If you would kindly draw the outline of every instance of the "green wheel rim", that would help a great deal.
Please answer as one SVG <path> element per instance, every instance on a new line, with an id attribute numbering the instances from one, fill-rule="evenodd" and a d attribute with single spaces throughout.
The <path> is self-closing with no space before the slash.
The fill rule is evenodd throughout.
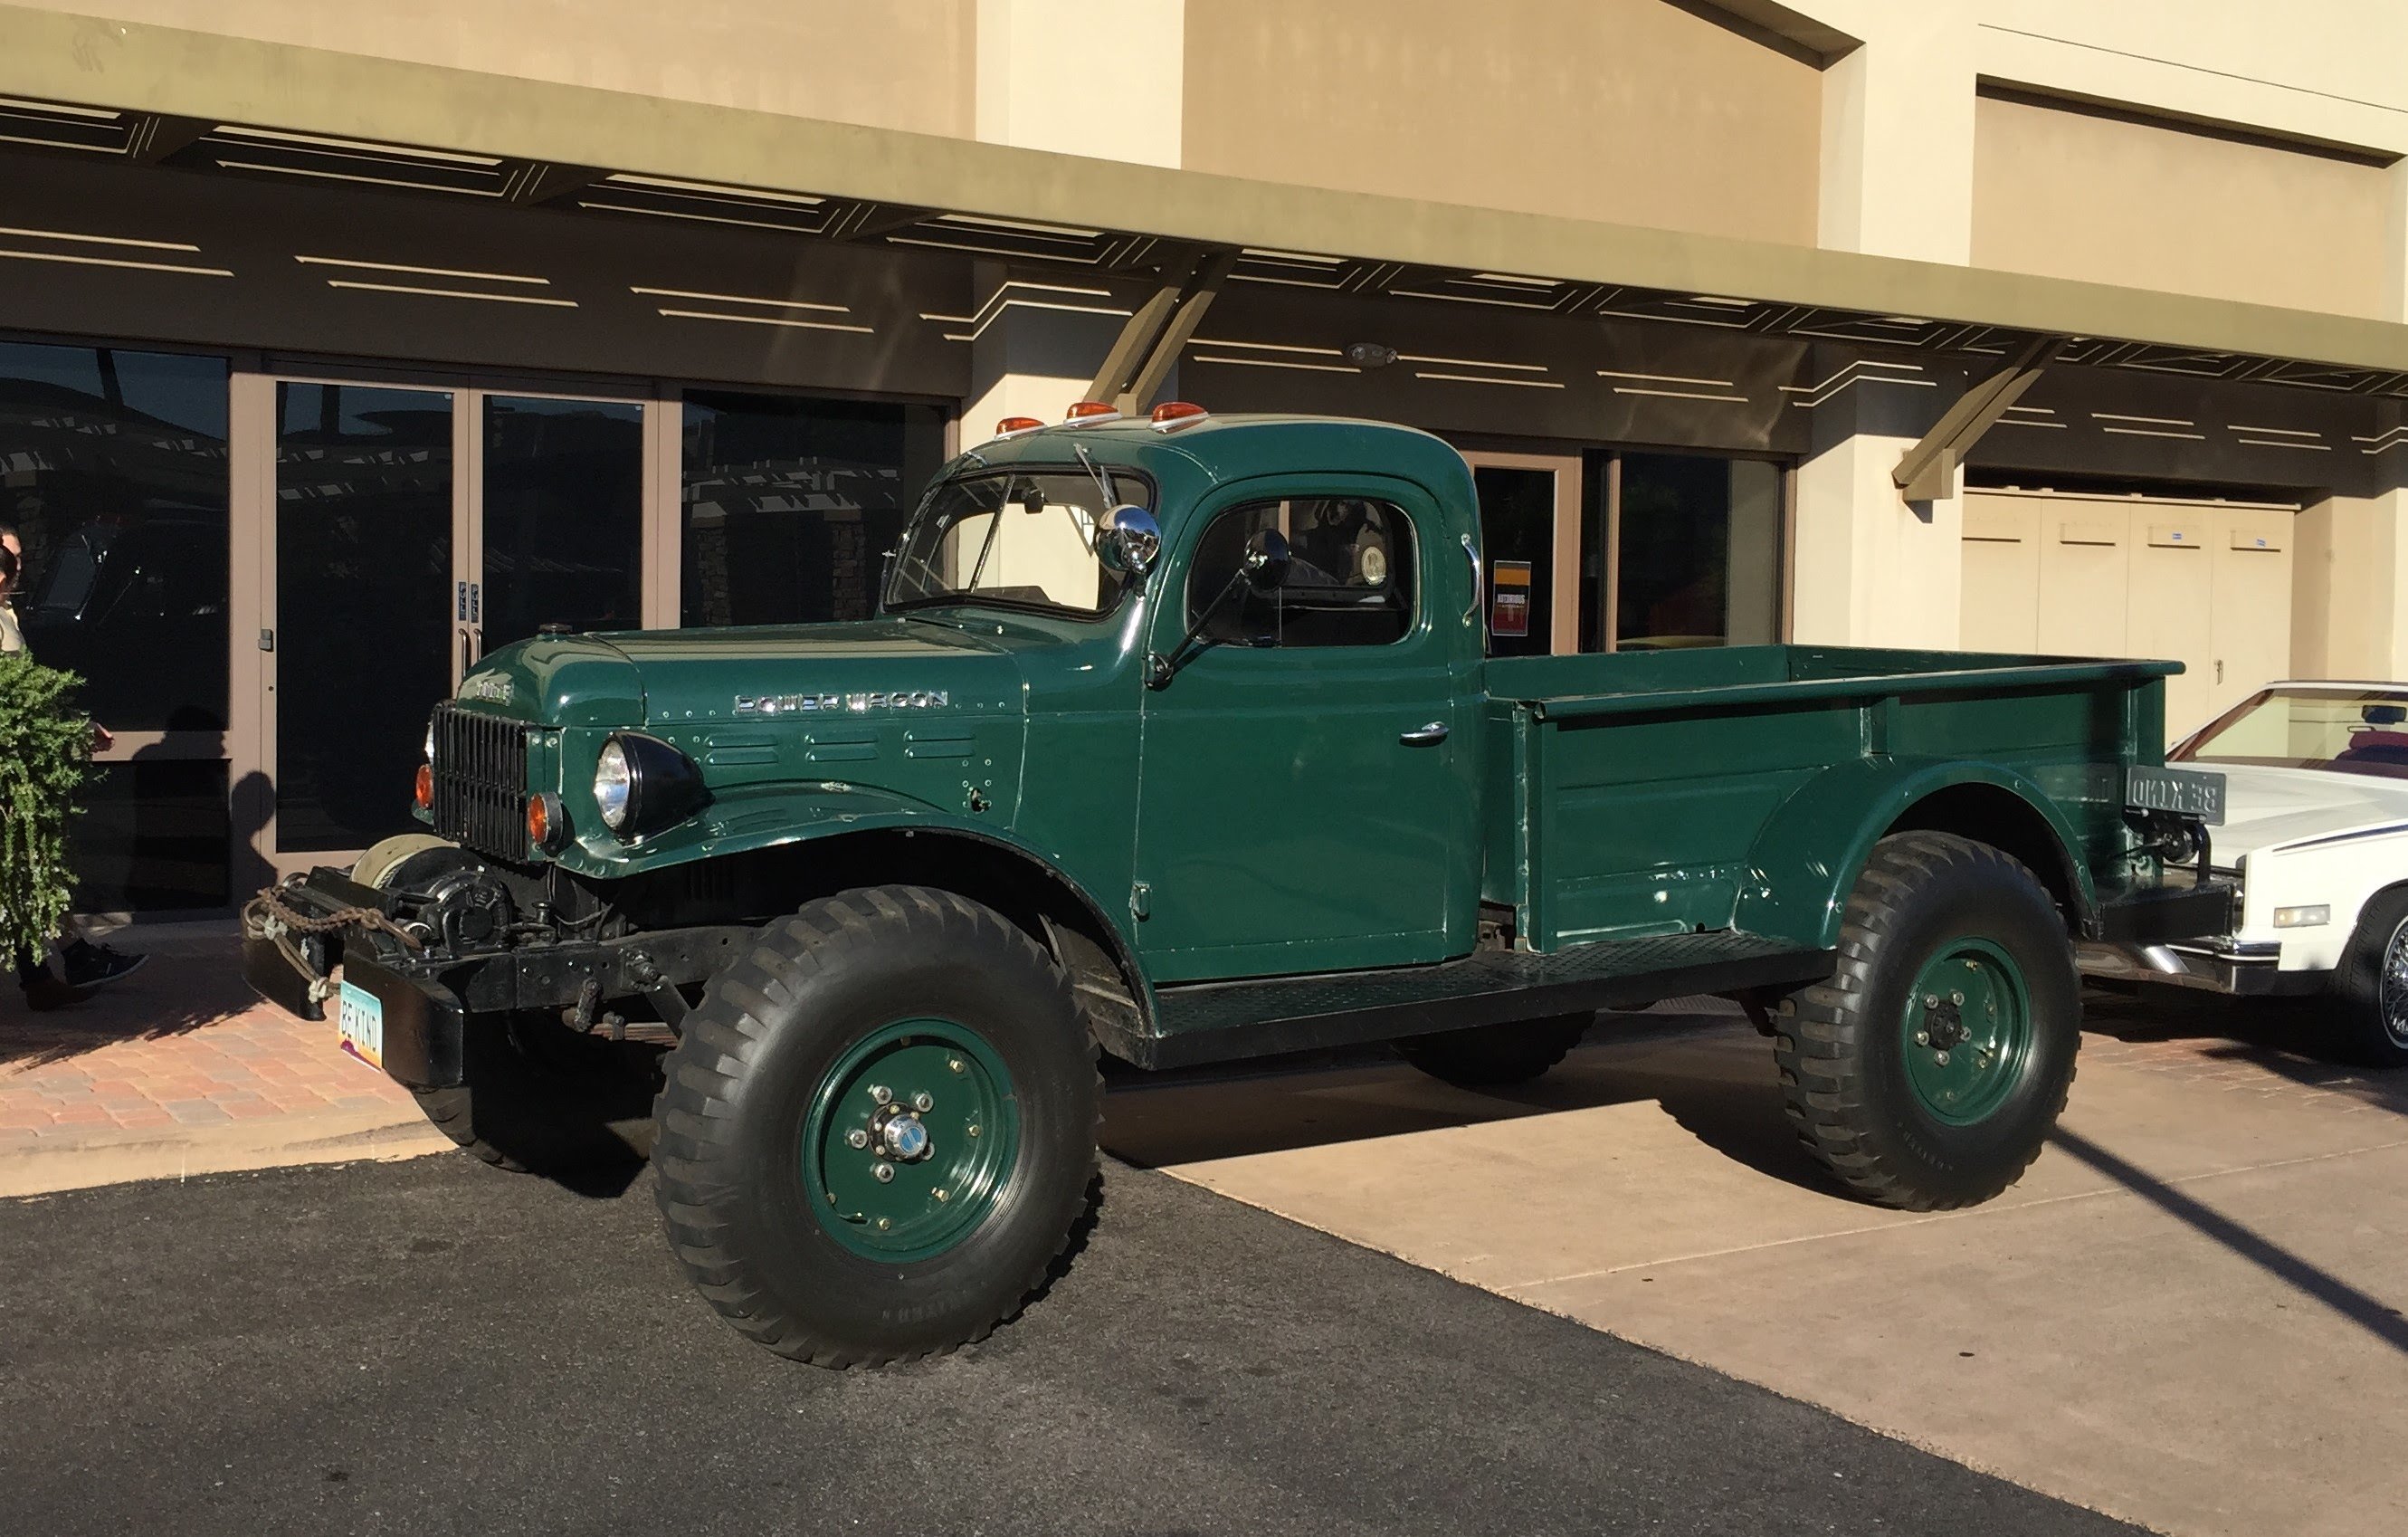
<path id="1" fill-rule="evenodd" d="M 907 1263 L 937 1257 L 967 1239 L 993 1214 L 1006 1192 L 1020 1142 L 1018 1106 L 1010 1072 L 992 1046 L 971 1027 L 944 1018 L 914 1018 L 889 1025 L 853 1045 L 830 1067 L 814 1094 L 801 1137 L 799 1155 L 804 1187 L 821 1225 L 850 1251 L 873 1259 Z"/>
<path id="2" fill-rule="evenodd" d="M 2010 1098 L 2025 1072 L 2033 1049 L 2034 1032 L 2029 992 L 2019 968 L 2000 947 L 1984 939 L 1962 937 L 1944 943 L 1917 973 L 1901 1019 L 1902 1046 L 1908 1082 L 1926 1112 L 1945 1124 L 1967 1127 L 1984 1121 Z"/>

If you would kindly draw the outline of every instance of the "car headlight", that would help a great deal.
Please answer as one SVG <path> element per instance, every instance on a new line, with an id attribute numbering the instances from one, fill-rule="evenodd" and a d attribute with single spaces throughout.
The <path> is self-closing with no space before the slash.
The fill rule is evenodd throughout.
<path id="1" fill-rule="evenodd" d="M 633 797 L 634 775 L 622 739 L 614 737 L 606 742 L 600 753 L 594 785 L 595 798 L 605 825 L 614 833 L 623 833 L 626 828 Z"/>
<path id="2" fill-rule="evenodd" d="M 710 799 L 699 770 L 691 759 L 669 743 L 639 733 L 624 732 L 611 735 L 598 754 L 593 794 L 604 825 L 617 837 L 632 840 L 676 826 L 696 811 Z"/>

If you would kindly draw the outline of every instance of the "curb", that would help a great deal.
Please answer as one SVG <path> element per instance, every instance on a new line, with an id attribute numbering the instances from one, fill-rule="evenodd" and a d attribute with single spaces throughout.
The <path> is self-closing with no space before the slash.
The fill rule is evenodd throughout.
<path id="1" fill-rule="evenodd" d="M 45 1139 L 0 1156 L 0 1199 L 124 1183 L 323 1163 L 398 1160 L 454 1150 L 454 1145 L 413 1107 L 379 1106 L 161 1132 L 108 1132 L 87 1137 Z"/>

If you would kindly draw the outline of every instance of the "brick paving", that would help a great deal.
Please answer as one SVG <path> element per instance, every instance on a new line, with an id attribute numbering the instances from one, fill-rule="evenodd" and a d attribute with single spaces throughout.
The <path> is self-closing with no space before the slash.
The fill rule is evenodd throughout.
<path id="1" fill-rule="evenodd" d="M 79 1142 L 337 1112 L 415 1111 L 408 1091 L 337 1048 L 332 1023 L 305 1023 L 256 999 L 241 983 L 231 925 L 130 931 L 115 942 L 151 955 L 150 966 L 75 1009 L 31 1014 L 15 988 L 0 988 L 0 1154 L 50 1151 Z"/>

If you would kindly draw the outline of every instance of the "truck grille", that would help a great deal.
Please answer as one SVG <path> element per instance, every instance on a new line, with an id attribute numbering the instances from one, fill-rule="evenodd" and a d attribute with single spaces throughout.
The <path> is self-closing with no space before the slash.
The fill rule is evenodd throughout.
<path id="1" fill-rule="evenodd" d="M 435 711 L 432 814 L 435 833 L 498 858 L 523 862 L 530 857 L 526 828 L 529 726 L 525 724 L 468 712 L 447 701 Z"/>

